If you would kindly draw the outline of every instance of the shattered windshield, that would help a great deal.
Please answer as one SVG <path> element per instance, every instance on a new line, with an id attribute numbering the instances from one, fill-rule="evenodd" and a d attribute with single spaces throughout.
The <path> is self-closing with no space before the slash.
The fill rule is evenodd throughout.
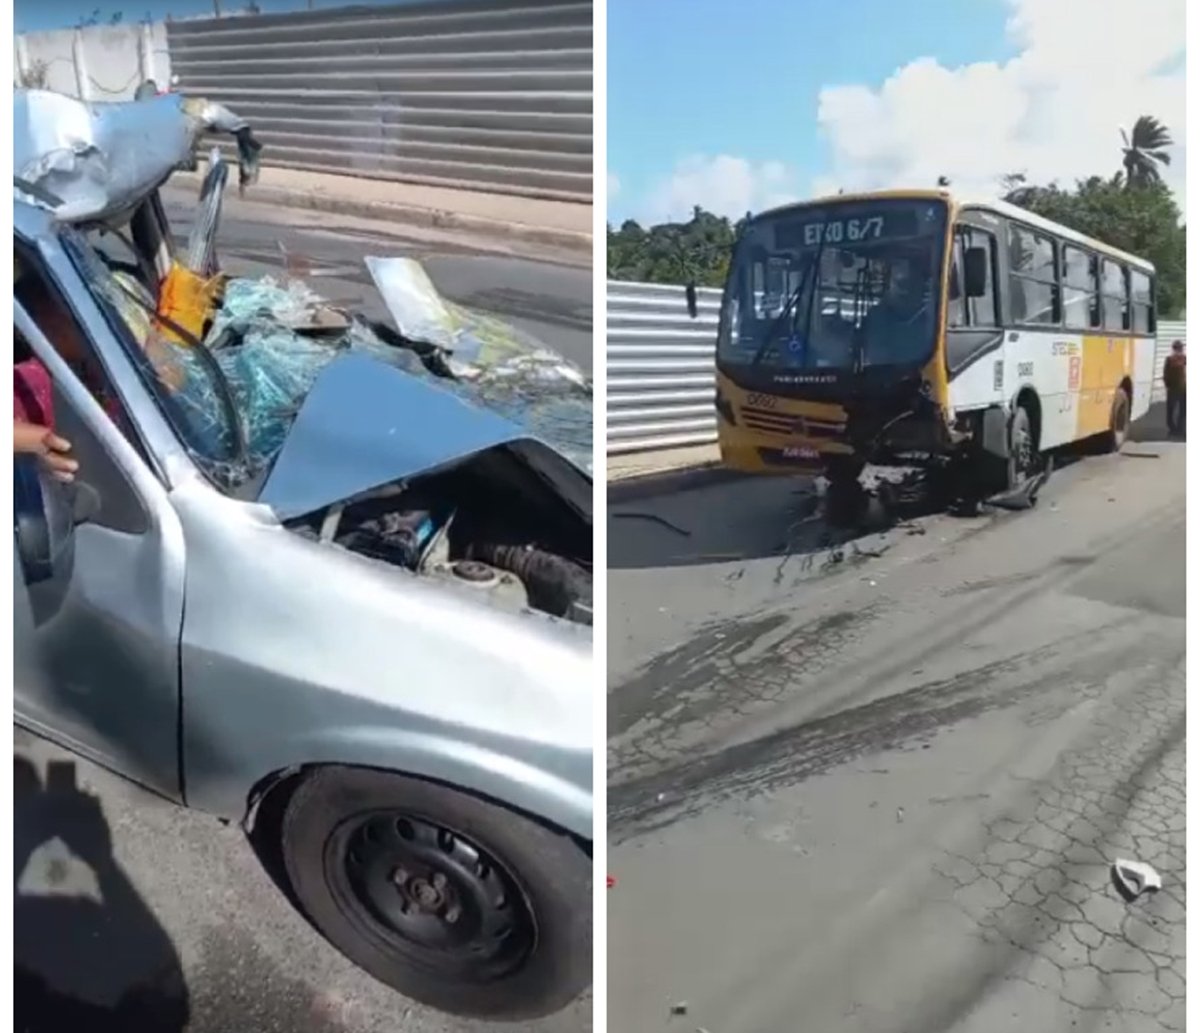
<path id="1" fill-rule="evenodd" d="M 366 354 L 415 376 L 435 379 L 439 386 L 504 416 L 592 472 L 592 400 L 590 383 L 562 357 L 503 323 L 444 302 L 428 286 L 431 298 L 384 299 L 417 329 L 437 330 L 437 340 L 417 339 L 406 325 L 403 333 L 334 308 L 301 281 L 286 277 L 213 279 L 213 304 L 202 337 L 155 316 L 164 306 L 135 274 L 77 230 L 65 229 L 64 246 L 117 326 L 127 334 L 131 348 L 180 438 L 208 475 L 225 488 L 235 488 L 270 468 L 316 379 L 340 354 Z M 374 260 L 405 281 L 422 282 L 405 259 Z M 425 326 L 430 311 L 437 326 Z"/>
<path id="2" fill-rule="evenodd" d="M 718 358 L 724 362 L 792 371 L 855 370 L 870 366 L 918 363 L 928 358 L 934 346 L 938 310 L 936 285 L 942 261 L 946 220 L 946 204 L 938 200 L 886 200 L 828 203 L 755 219 L 745 230 L 737 246 L 727 282 L 718 337 Z"/>

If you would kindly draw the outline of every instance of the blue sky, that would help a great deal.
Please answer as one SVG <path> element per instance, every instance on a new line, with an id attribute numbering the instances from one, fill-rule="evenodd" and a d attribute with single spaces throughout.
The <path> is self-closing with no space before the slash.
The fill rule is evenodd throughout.
<path id="1" fill-rule="evenodd" d="M 1035 178 L 1071 178 L 1085 168 L 1119 162 L 1119 131 L 1149 104 L 1183 141 L 1183 0 L 1147 0 L 1098 28 L 1092 0 L 863 0 L 840 4 L 793 0 L 608 0 L 608 153 L 610 221 L 686 216 L 693 202 L 717 209 L 838 186 L 891 185 L 883 181 L 948 175 L 976 186 L 1022 168 Z M 1132 34 L 1135 61 L 1123 74 L 1107 120 L 1064 116 L 1060 125 L 1042 106 L 1054 102 L 1081 111 L 1077 55 L 1081 42 L 1125 49 Z M 1176 30 L 1177 47 L 1169 38 L 1138 30 L 1156 15 Z M 1085 155 L 1055 154 L 1055 138 L 1084 146 Z M 1094 87 L 1095 70 L 1082 81 Z"/>

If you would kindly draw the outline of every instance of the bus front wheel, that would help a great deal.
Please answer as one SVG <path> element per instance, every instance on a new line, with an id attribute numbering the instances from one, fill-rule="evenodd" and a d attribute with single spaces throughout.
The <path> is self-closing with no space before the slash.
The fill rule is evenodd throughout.
<path id="1" fill-rule="evenodd" d="M 1038 448 L 1031 416 L 1028 408 L 1024 405 L 1018 404 L 1011 420 L 1009 431 L 1007 474 L 1007 489 L 1012 492 L 1019 489 L 1038 473 Z"/>

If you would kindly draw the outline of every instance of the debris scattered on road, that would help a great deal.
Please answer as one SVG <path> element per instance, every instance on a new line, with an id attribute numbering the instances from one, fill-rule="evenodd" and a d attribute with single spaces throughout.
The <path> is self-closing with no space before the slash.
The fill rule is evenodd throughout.
<path id="1" fill-rule="evenodd" d="M 1112 882 L 1122 897 L 1129 903 L 1145 892 L 1155 893 L 1162 888 L 1162 878 L 1154 868 L 1145 862 L 1117 859 L 1111 866 Z"/>
<path id="2" fill-rule="evenodd" d="M 1046 469 L 1036 476 L 1029 479 L 1021 487 L 1010 493 L 994 497 L 987 500 L 989 506 L 1005 510 L 1018 511 L 1031 509 L 1036 506 L 1040 490 L 1048 481 L 1052 472 L 1052 464 L 1048 464 Z"/>
<path id="3" fill-rule="evenodd" d="M 687 1014 L 688 1006 L 686 1002 L 679 1002 L 671 1005 L 671 1015 L 676 1016 L 681 1016 Z"/>
<path id="4" fill-rule="evenodd" d="M 1156 459 L 1161 458 L 1161 454 L 1156 452 L 1134 451 L 1121 451 L 1120 456 L 1128 458 L 1151 459 Z"/>
<path id="5" fill-rule="evenodd" d="M 693 533 L 656 514 L 638 511 L 621 511 L 610 513 L 613 518 L 621 518 L 642 519 L 657 523 L 682 536 L 690 537 Z"/>
<path id="6" fill-rule="evenodd" d="M 897 808 L 896 815 L 896 819 L 897 823 L 902 823 L 904 820 L 905 812 L 903 806 Z"/>
<path id="7" fill-rule="evenodd" d="M 886 543 L 875 549 L 867 549 L 861 548 L 855 541 L 850 543 L 852 553 L 854 559 L 862 559 L 881 558 L 891 547 L 891 543 Z"/>

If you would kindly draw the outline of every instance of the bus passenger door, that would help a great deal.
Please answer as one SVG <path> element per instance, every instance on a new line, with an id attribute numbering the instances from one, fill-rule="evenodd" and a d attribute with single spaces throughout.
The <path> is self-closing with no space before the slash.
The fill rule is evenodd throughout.
<path id="1" fill-rule="evenodd" d="M 967 225 L 959 225 L 954 232 L 947 305 L 946 360 L 950 383 L 950 405 L 957 413 L 1003 404 L 1005 385 L 1005 337 L 1000 318 L 996 287 L 997 251 L 996 237 L 988 231 Z M 966 273 L 967 255 L 973 250 L 987 258 L 981 293 L 968 298 Z"/>

